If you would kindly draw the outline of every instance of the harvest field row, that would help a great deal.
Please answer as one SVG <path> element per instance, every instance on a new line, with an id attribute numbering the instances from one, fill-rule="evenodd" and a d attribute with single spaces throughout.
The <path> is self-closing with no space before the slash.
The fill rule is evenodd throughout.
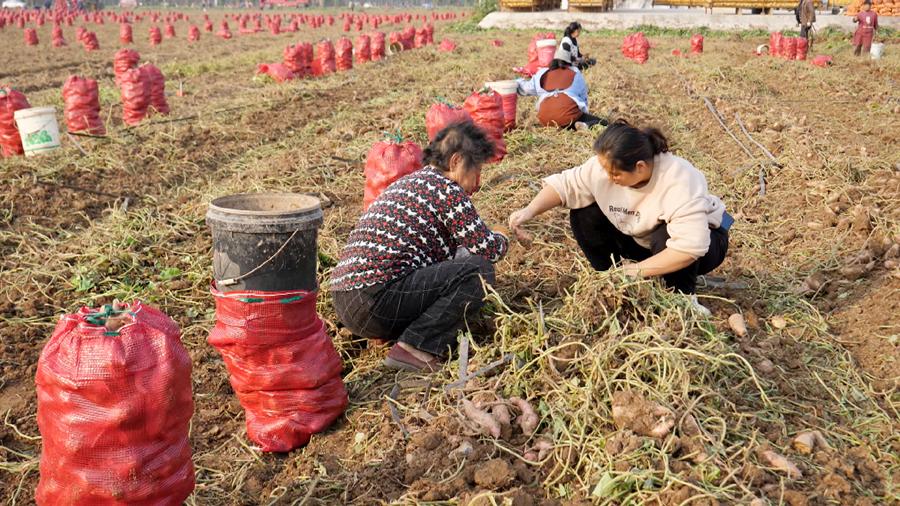
<path id="1" fill-rule="evenodd" d="M 650 60 L 641 66 L 621 57 L 622 33 L 586 33 L 578 40 L 599 63 L 585 73 L 592 113 L 659 126 L 671 137 L 676 153 L 694 162 L 736 217 L 727 261 L 713 275 L 725 279 L 699 294 L 714 315 L 707 321 L 653 282 L 627 282 L 616 273 L 593 273 L 573 241 L 563 211 L 550 212 L 530 228 L 538 238 L 530 249 L 517 244 L 498 266 L 498 281 L 487 310 L 489 323 L 473 329 L 472 371 L 512 352 L 517 359 L 451 393 L 443 387 L 457 378 L 457 361 L 431 377 L 392 373 L 382 366 L 385 350 L 355 338 L 339 326 L 327 292 L 321 292 L 318 309 L 341 355 L 350 402 L 346 416 L 304 448 L 284 455 L 260 453 L 247 442 L 243 416 L 219 354 L 205 342 L 213 321 L 210 237 L 203 215 L 211 198 L 240 192 L 283 191 L 319 194 L 325 203 L 325 222 L 319 234 L 319 279 L 323 284 L 362 208 L 365 154 L 387 131 L 426 144 L 424 114 L 438 97 L 459 104 L 484 82 L 512 78 L 511 68 L 523 64 L 532 32 L 473 31 L 470 24 L 436 23 L 435 39 L 452 38 L 460 47 L 450 54 L 429 46 L 323 77 L 278 84 L 254 76 L 257 63 L 280 61 L 284 45 L 343 34 L 339 25 L 278 36 L 265 33 L 225 40 L 205 36 L 190 46 L 181 38 L 149 46 L 145 23 L 136 26 L 134 48 L 167 76 L 172 115 L 124 129 L 112 67 L 118 24 L 95 26 L 101 49 L 89 53 L 71 42 L 66 48 L 24 47 L 17 27 L 0 29 L 0 81 L 26 93 L 31 104 L 63 106 L 59 88 L 71 73 L 97 78 L 108 137 L 64 139 L 64 148 L 39 158 L 0 159 L 0 495 L 9 505 L 33 502 L 41 445 L 35 420 L 35 369 L 38 356 L 60 315 L 86 305 L 137 298 L 159 307 L 179 323 L 193 363 L 194 415 L 190 433 L 198 484 L 187 504 L 350 504 L 436 502 L 480 504 L 751 504 L 890 504 L 900 500 L 900 342 L 900 270 L 889 252 L 900 240 L 900 95 L 900 46 L 891 38 L 881 62 L 854 58 L 846 35 L 825 34 L 809 54 L 831 54 L 836 64 L 827 68 L 751 54 L 769 35 L 707 33 L 704 54 L 686 59 L 670 55 L 673 48 L 687 52 L 689 35 L 648 30 Z M 486 169 L 474 202 L 487 222 L 501 223 L 535 194 L 541 177 L 581 163 L 590 156 L 594 133 L 539 128 L 531 99 L 519 97 L 518 128 L 505 136 L 509 155 Z M 496 439 L 476 435 L 458 410 L 460 397 L 489 401 L 495 395 L 529 398 L 541 418 L 539 434 L 553 445 L 540 464 L 522 458 L 535 442 L 517 431 Z M 612 419 L 613 398 L 636 395 L 673 409 L 680 422 L 667 438 L 657 440 Z M 829 444 L 808 454 L 791 447 L 796 434 L 818 429 Z M 803 477 L 790 477 L 763 457 L 769 449 L 796 463 Z M 749 332 L 739 337 L 728 327 L 728 316 L 743 313 Z M 777 158 L 777 167 L 740 132 L 738 121 Z M 746 152 L 722 129 L 707 102 L 750 151 Z M 453 452 L 466 442 L 473 446 L 467 458 Z"/>

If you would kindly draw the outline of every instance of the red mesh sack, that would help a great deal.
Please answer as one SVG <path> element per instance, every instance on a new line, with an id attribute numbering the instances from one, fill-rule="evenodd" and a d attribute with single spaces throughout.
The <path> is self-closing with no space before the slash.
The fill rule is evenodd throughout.
<path id="1" fill-rule="evenodd" d="M 409 50 L 415 48 L 415 43 L 416 29 L 413 27 L 408 27 L 401 32 L 401 39 L 400 41 L 403 47 L 403 50 Z"/>
<path id="2" fill-rule="evenodd" d="M 782 53 L 782 42 L 784 38 L 781 32 L 770 33 L 769 52 L 770 56 L 780 56 Z"/>
<path id="3" fill-rule="evenodd" d="M 823 55 L 818 55 L 811 60 L 811 64 L 820 67 L 825 68 L 833 64 L 833 60 L 831 56 Z"/>
<path id="4" fill-rule="evenodd" d="M 335 54 L 335 50 L 333 45 L 330 40 L 322 40 L 317 45 L 317 58 L 323 75 L 327 74 L 336 72 Z"/>
<path id="5" fill-rule="evenodd" d="M 335 60 L 337 71 L 346 71 L 352 69 L 353 63 L 353 49 L 352 42 L 346 37 L 341 37 L 337 42 L 335 47 L 336 53 Z"/>
<path id="6" fill-rule="evenodd" d="M 377 32 L 372 35 L 372 43 L 371 56 L 373 61 L 377 61 L 382 60 L 385 56 L 385 41 L 386 37 L 383 32 Z"/>
<path id="7" fill-rule="evenodd" d="M 434 27 L 431 23 L 427 24 L 426 25 L 427 44 L 432 45 L 434 44 Z"/>
<path id="8" fill-rule="evenodd" d="M 155 46 L 160 44 L 162 40 L 162 36 L 161 32 L 159 28 L 154 26 L 149 29 L 149 39 L 151 46 Z"/>
<path id="9" fill-rule="evenodd" d="M 34 28 L 28 28 L 23 31 L 25 44 L 28 46 L 35 46 L 39 44 L 38 36 Z"/>
<path id="10" fill-rule="evenodd" d="M 9 157 L 24 154 L 24 150 L 14 116 L 15 111 L 22 109 L 27 109 L 31 107 L 23 93 L 12 89 L 6 85 L 0 85 L 0 147 L 3 157 Z"/>
<path id="11" fill-rule="evenodd" d="M 174 26 L 170 23 L 166 23 L 164 26 L 164 34 L 165 38 L 175 38 L 176 34 Z"/>
<path id="12" fill-rule="evenodd" d="M 555 55 L 556 49 L 556 45 L 543 45 L 537 48 L 537 62 L 538 68 L 544 68 L 549 67 Z"/>
<path id="13" fill-rule="evenodd" d="M 292 71 L 285 64 L 279 63 L 271 63 L 267 64 L 259 64 L 257 67 L 257 74 L 259 75 L 263 74 L 269 76 L 278 83 L 282 83 L 293 79 L 296 77 Z"/>
<path id="14" fill-rule="evenodd" d="M 446 52 L 451 52 L 455 51 L 457 47 L 456 43 L 446 38 L 442 40 L 439 46 L 439 50 Z"/>
<path id="15" fill-rule="evenodd" d="M 195 42 L 200 40 L 201 32 L 198 26 L 194 25 L 190 25 L 188 33 L 188 42 Z"/>
<path id="16" fill-rule="evenodd" d="M 798 37 L 796 40 L 796 49 L 795 60 L 801 61 L 805 61 L 807 59 L 808 47 L 808 41 L 806 38 Z"/>
<path id="17" fill-rule="evenodd" d="M 119 35 L 120 43 L 124 45 L 133 44 L 133 29 L 131 24 L 125 23 L 121 23 L 119 29 Z"/>
<path id="18" fill-rule="evenodd" d="M 81 40 L 84 47 L 86 51 L 92 51 L 99 50 L 100 46 L 96 34 L 93 32 L 88 32 L 84 34 Z"/>
<path id="19" fill-rule="evenodd" d="M 504 44 L 503 40 L 495 39 L 491 41 L 491 45 L 494 47 L 502 47 Z"/>
<path id="20" fill-rule="evenodd" d="M 423 160 L 423 153 L 420 147 L 413 142 L 409 141 L 404 142 L 399 138 L 377 142 L 369 151 L 367 155 L 364 172 L 366 177 L 363 207 L 364 212 L 390 184 L 404 176 L 422 168 Z"/>
<path id="21" fill-rule="evenodd" d="M 539 67 L 538 62 L 538 53 L 537 42 L 540 40 L 551 39 L 555 39 L 555 35 L 550 32 L 545 33 L 539 33 L 534 35 L 527 49 L 528 62 L 525 67 L 529 73 L 533 75 Z"/>
<path id="22" fill-rule="evenodd" d="M 64 113 L 68 132 L 86 132 L 96 135 L 105 135 L 106 131 L 100 116 L 100 107 L 98 86 L 96 81 L 78 76 L 70 76 L 64 84 L 62 91 L 64 102 Z"/>
<path id="23" fill-rule="evenodd" d="M 368 63 L 371 59 L 371 40 L 369 36 L 364 34 L 357 36 L 355 43 L 356 53 L 356 64 Z"/>
<path id="24" fill-rule="evenodd" d="M 52 33 L 52 46 L 57 48 L 66 46 L 67 44 L 65 40 L 62 28 L 58 25 L 54 25 Z"/>
<path id="25" fill-rule="evenodd" d="M 301 45 L 290 45 L 285 48 L 283 52 L 283 64 L 293 73 L 295 77 L 304 77 L 307 73 L 307 63 L 305 60 L 306 53 Z"/>
<path id="26" fill-rule="evenodd" d="M 204 23 L 204 31 L 208 33 L 212 33 L 214 29 L 214 25 L 213 25 L 212 21 L 207 19 Z"/>
<path id="27" fill-rule="evenodd" d="M 147 115 L 150 102 L 150 83 L 146 80 L 144 72 L 137 68 L 132 68 L 122 73 L 119 78 L 119 82 L 123 108 L 123 121 L 128 125 L 138 125 Z"/>
<path id="28" fill-rule="evenodd" d="M 445 103 L 440 102 L 432 105 L 427 112 L 425 118 L 426 129 L 429 141 L 433 140 L 437 134 L 447 126 L 451 124 L 463 121 L 472 121 L 471 117 L 465 109 L 456 107 Z"/>
<path id="29" fill-rule="evenodd" d="M 108 305 L 101 310 L 85 308 L 61 318 L 39 358 L 36 377 L 37 403 L 37 421 L 43 440 L 39 482 L 34 498 L 38 505 L 108 504 L 181 504 L 194 489 L 194 476 L 189 439 L 189 426 L 194 407 L 192 398 L 190 357 L 180 341 L 180 328 L 162 312 L 136 301 L 120 312 Z"/>
<path id="30" fill-rule="evenodd" d="M 351 28 L 351 23 L 349 19 L 345 19 L 342 26 L 342 31 L 345 32 L 350 32 Z"/>
<path id="31" fill-rule="evenodd" d="M 164 115 L 168 115 L 170 111 L 165 94 L 165 78 L 160 69 L 154 65 L 150 64 L 145 64 L 139 68 L 148 84 L 150 97 L 149 110 Z"/>
<path id="32" fill-rule="evenodd" d="M 650 44 L 642 32 L 637 33 L 626 36 L 623 41 L 622 52 L 625 57 L 641 64 L 645 63 L 649 58 L 649 52 Z"/>
<path id="33" fill-rule="evenodd" d="M 228 24 L 224 20 L 220 26 L 220 30 L 215 34 L 219 37 L 225 40 L 232 39 L 233 35 L 229 28 Z"/>
<path id="34" fill-rule="evenodd" d="M 495 144 L 495 153 L 490 162 L 499 162 L 506 156 L 506 148 L 503 136 L 505 122 L 502 99 L 500 95 L 492 90 L 485 92 L 473 92 L 465 101 L 464 108 L 470 115 L 474 123 L 482 129 Z"/>
<path id="35" fill-rule="evenodd" d="M 342 363 L 316 312 L 316 293 L 303 291 L 273 292 L 248 291 L 223 293 L 213 288 L 216 306 L 216 323 L 207 340 L 221 354 L 227 368 L 231 385 L 245 411 L 248 437 L 267 452 L 286 452 L 306 444 L 312 435 L 325 429 L 342 414 L 348 403 L 348 396 L 341 378 Z"/>
<path id="36" fill-rule="evenodd" d="M 415 31 L 413 47 L 416 48 L 421 48 L 427 46 L 427 33 L 424 28 L 420 28 Z"/>
<path id="37" fill-rule="evenodd" d="M 303 62 L 305 66 L 305 75 L 314 75 L 314 50 L 312 44 L 304 41 L 304 43 L 297 44 L 301 47 L 303 54 Z"/>
<path id="38" fill-rule="evenodd" d="M 796 58 L 797 48 L 797 39 L 793 37 L 786 37 L 782 40 L 781 51 L 781 56 L 785 59 L 789 60 L 793 60 Z"/>
<path id="39" fill-rule="evenodd" d="M 704 38 L 702 34 L 694 34 L 690 40 L 691 50 L 691 54 L 703 54 Z"/>
<path id="40" fill-rule="evenodd" d="M 120 80 L 120 76 L 130 69 L 137 67 L 140 60 L 140 56 L 138 52 L 130 49 L 121 49 L 115 53 L 114 60 L 114 70 L 116 83 L 118 84 Z"/>

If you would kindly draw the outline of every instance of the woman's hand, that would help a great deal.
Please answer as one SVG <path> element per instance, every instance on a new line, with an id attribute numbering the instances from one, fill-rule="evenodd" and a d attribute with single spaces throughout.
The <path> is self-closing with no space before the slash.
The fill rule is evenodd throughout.
<path id="1" fill-rule="evenodd" d="M 527 246 L 529 246 L 533 241 L 533 236 L 529 233 L 521 228 L 522 225 L 535 216 L 528 207 L 527 207 L 512 213 L 509 218 L 509 228 L 515 236 L 517 240 Z"/>

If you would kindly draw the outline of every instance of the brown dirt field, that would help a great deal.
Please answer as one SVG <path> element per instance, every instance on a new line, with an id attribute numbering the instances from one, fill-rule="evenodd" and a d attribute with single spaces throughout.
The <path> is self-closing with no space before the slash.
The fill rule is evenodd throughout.
<path id="1" fill-rule="evenodd" d="M 102 112 L 110 117 L 108 139 L 78 139 L 87 156 L 70 143 L 43 158 L 0 160 L 0 476 L 0 496 L 9 504 L 32 503 L 40 452 L 33 378 L 39 353 L 60 314 L 114 299 L 140 298 L 162 308 L 179 323 L 194 366 L 195 410 L 191 435 L 198 485 L 188 504 L 376 504 L 380 503 L 497 504 L 748 504 L 755 497 L 772 504 L 890 504 L 900 496 L 898 291 L 900 276 L 891 248 L 900 241 L 900 128 L 900 44 L 894 39 L 880 64 L 852 58 L 848 40 L 832 35 L 816 50 L 835 55 L 836 66 L 826 69 L 749 54 L 765 37 L 752 34 L 708 35 L 703 57 L 682 59 L 669 56 L 673 47 L 688 48 L 687 37 L 651 33 L 651 60 L 643 67 L 626 61 L 618 53 L 622 34 L 585 34 L 581 43 L 600 63 L 586 72 L 592 112 L 657 124 L 669 135 L 676 152 L 696 164 L 737 217 L 727 262 L 713 274 L 746 286 L 705 289 L 700 295 L 714 313 L 710 323 L 694 322 L 648 285 L 625 289 L 587 271 L 559 209 L 536 220 L 537 243 L 530 250 L 517 246 L 498 266 L 497 294 L 485 323 L 471 330 L 479 342 L 470 367 L 479 367 L 509 352 L 530 364 L 471 381 L 462 393 L 444 394 L 457 363 L 431 378 L 392 373 L 381 366 L 385 349 L 370 348 L 340 327 L 324 293 L 318 307 L 345 362 L 344 378 L 352 401 L 345 417 L 302 449 L 283 455 L 262 454 L 247 443 L 243 415 L 218 354 L 204 341 L 215 316 L 209 295 L 210 237 L 202 218 L 210 198 L 240 191 L 276 190 L 321 193 L 331 199 L 319 243 L 322 258 L 335 258 L 358 216 L 362 200 L 362 163 L 370 146 L 388 130 L 425 143 L 424 113 L 438 95 L 458 104 L 483 82 L 508 77 L 508 68 L 524 63 L 530 32 L 452 32 L 439 23 L 435 38 L 451 37 L 461 45 L 453 55 L 426 48 L 324 78 L 279 85 L 252 78 L 256 63 L 279 60 L 288 42 L 339 36 L 340 26 L 275 37 L 266 33 L 224 42 L 205 34 L 196 46 L 168 40 L 150 49 L 146 22 L 135 26 L 136 49 L 168 75 L 173 118 L 191 119 L 122 129 L 112 77 L 112 56 L 117 48 L 117 25 L 97 27 L 101 51 L 85 54 L 67 27 L 68 48 L 51 51 L 49 25 L 38 31 L 43 46 L 24 49 L 17 27 L 0 30 L 1 79 L 26 92 L 32 104 L 62 105 L 59 88 L 70 72 L 85 72 L 100 81 Z M 532 99 L 519 97 L 519 128 L 506 136 L 509 156 L 486 170 L 476 204 L 487 222 L 500 222 L 531 198 L 540 177 L 585 161 L 593 134 L 537 128 Z M 458 414 L 458 395 L 485 402 L 513 395 L 526 395 L 541 414 L 540 435 L 555 445 L 541 464 L 522 458 L 535 440 L 508 426 L 500 440 L 482 437 Z M 680 415 L 693 413 L 708 442 L 680 425 L 665 441 L 639 435 L 636 427 L 618 427 L 608 415 L 612 391 L 636 386 Z M 832 447 L 803 456 L 790 449 L 794 434 L 812 427 L 822 431 Z M 797 462 L 805 478 L 793 481 L 766 466 L 759 454 L 769 447 Z M 774 168 L 737 127 L 736 115 L 782 165 Z M 753 155 L 743 152 L 710 113 L 702 98 L 706 96 Z M 730 333 L 726 319 L 735 311 L 743 312 L 750 331 L 741 339 Z M 388 396 L 395 386 L 405 436 L 390 414 Z M 691 450 L 706 446 L 714 459 L 697 463 Z M 758 194 L 759 167 L 766 169 L 766 195 Z M 538 302 L 546 318 L 546 329 L 536 330 Z M 650 316 L 639 311 L 651 302 L 662 308 Z M 171 92 L 183 80 L 186 97 Z M 330 265 L 319 265 L 323 282 Z"/>

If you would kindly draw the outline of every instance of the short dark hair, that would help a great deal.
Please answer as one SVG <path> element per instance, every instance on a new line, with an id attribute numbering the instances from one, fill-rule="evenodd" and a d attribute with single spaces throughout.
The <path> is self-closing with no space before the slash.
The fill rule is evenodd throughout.
<path id="1" fill-rule="evenodd" d="M 566 28 L 564 32 L 564 36 L 569 37 L 576 31 L 581 30 L 582 26 L 579 22 L 575 21 L 575 22 L 570 23 Z"/>
<path id="2" fill-rule="evenodd" d="M 483 164 L 494 156 L 495 147 L 494 143 L 483 130 L 470 121 L 461 121 L 450 124 L 440 131 L 424 151 L 424 162 L 443 171 L 449 170 L 449 165 L 452 155 L 458 153 L 464 160 L 467 168 Z"/>
<path id="3" fill-rule="evenodd" d="M 650 161 L 655 155 L 669 151 L 668 141 L 659 129 L 650 127 L 641 129 L 633 126 L 625 119 L 618 119 L 607 127 L 594 143 L 594 150 L 596 154 L 606 156 L 615 169 L 627 172 L 634 172 L 637 161 Z"/>
<path id="4" fill-rule="evenodd" d="M 554 70 L 563 68 L 563 69 L 571 67 L 571 64 L 561 59 L 553 59 L 550 64 L 548 68 L 550 70 Z"/>

